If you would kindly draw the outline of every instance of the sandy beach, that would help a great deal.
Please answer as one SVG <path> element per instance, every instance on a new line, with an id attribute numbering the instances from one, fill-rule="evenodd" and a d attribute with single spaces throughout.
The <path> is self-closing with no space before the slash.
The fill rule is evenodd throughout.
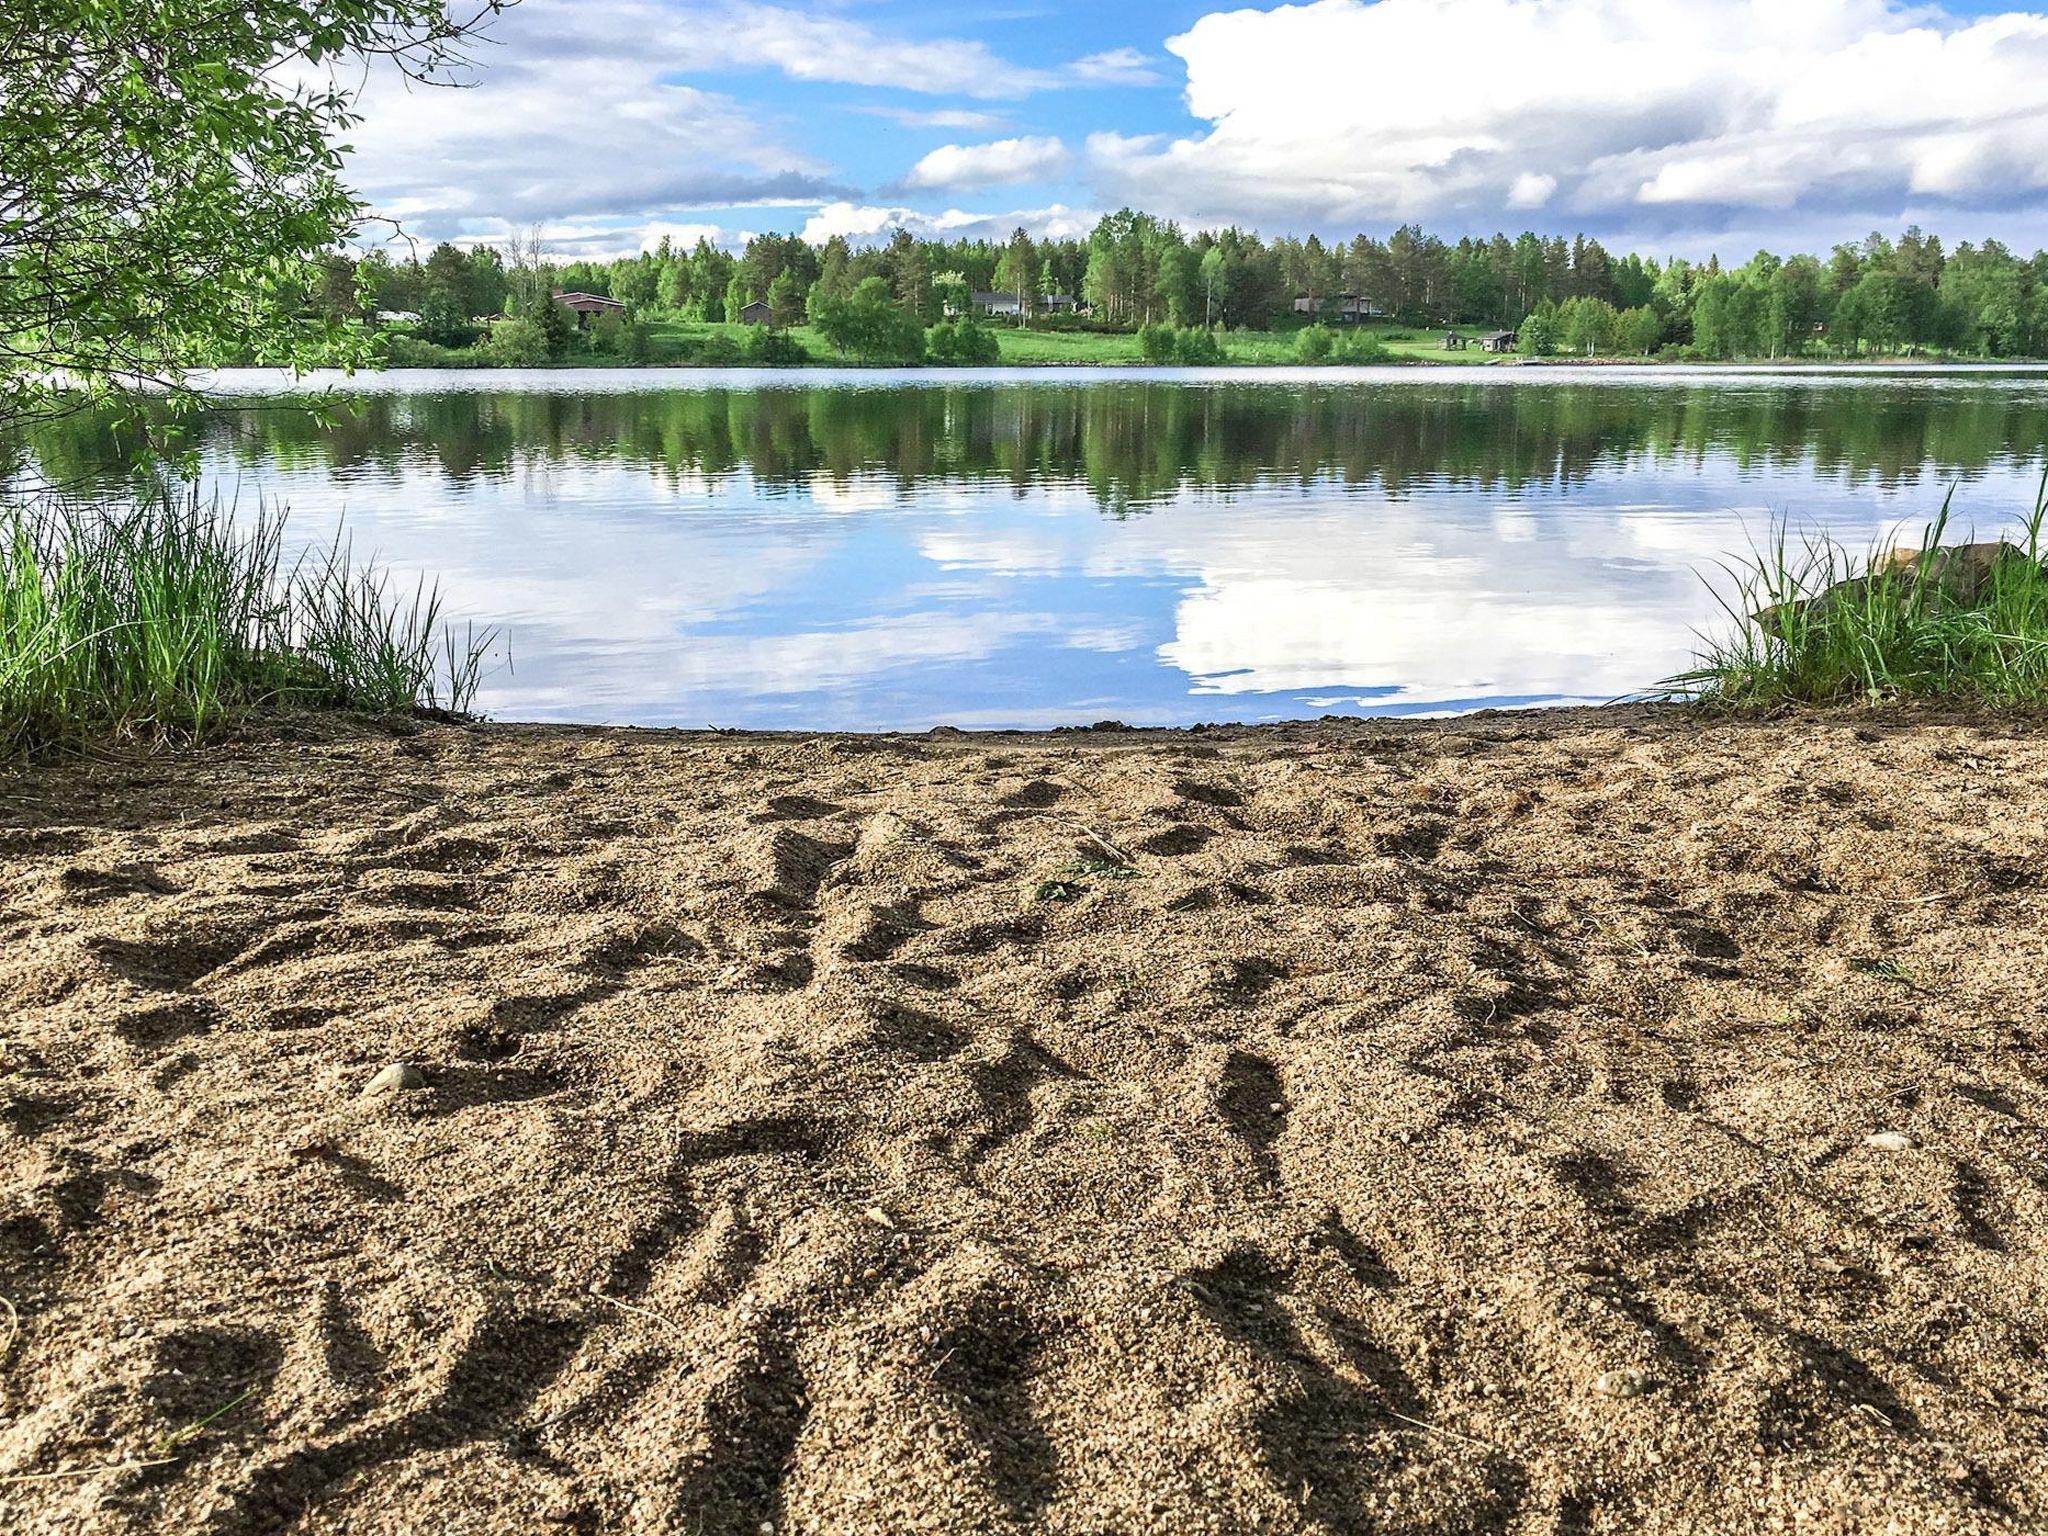
<path id="1" fill-rule="evenodd" d="M 1671 710 L 1612 710 L 1204 731 L 805 737 L 289 720 L 219 745 L 0 769 L 0 1528 L 12 1533 L 915 1533 L 2032 1531 L 2048 1517 L 2048 1090 L 2041 986 L 2048 975 L 2048 752 L 2040 719 L 1924 714 L 1717 723 Z"/>

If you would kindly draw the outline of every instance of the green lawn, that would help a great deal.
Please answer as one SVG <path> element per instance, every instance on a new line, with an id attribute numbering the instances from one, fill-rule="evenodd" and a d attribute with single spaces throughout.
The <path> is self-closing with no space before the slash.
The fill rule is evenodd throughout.
<path id="1" fill-rule="evenodd" d="M 1103 366 L 1143 364 L 1138 341 L 1133 334 L 1021 327 L 990 323 L 999 343 L 1001 364 L 1011 366 Z M 650 317 L 647 365 L 704 364 L 706 343 L 724 337 L 735 365 L 754 328 L 736 323 L 708 323 Z M 1373 322 L 1362 329 L 1379 337 L 1393 361 L 1472 366 L 1501 361 L 1475 348 L 1446 353 L 1441 346 L 1442 330 Z M 1285 366 L 1294 364 L 1298 325 L 1265 332 L 1237 331 L 1221 334 L 1226 363 L 1238 366 Z M 811 326 L 799 325 L 790 333 L 820 365 L 842 362 Z M 575 350 L 562 361 L 567 366 L 621 366 L 624 358 Z M 480 349 L 465 349 L 448 357 L 454 366 L 484 361 Z M 1458 327 L 1460 333 L 1477 338 L 1486 327 Z"/>

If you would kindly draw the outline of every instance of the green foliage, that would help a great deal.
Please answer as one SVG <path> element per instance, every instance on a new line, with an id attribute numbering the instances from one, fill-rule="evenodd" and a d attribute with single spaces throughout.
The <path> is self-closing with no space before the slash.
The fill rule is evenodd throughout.
<path id="1" fill-rule="evenodd" d="M 1860 569 L 1834 540 L 1816 535 L 1796 547 L 1781 524 L 1747 569 L 1736 572 L 1736 595 L 1725 602 L 1734 632 L 1704 649 L 1697 667 L 1666 683 L 1670 692 L 1719 706 L 1832 705 L 1933 697 L 2008 705 L 2048 703 L 2048 573 L 2042 570 L 2044 519 L 2048 519 L 2048 476 L 2012 552 L 1990 564 L 1980 587 L 1957 581 L 1940 546 L 1951 517 L 1947 501 L 1925 533 L 1916 559 L 1899 563 L 1870 558 Z"/>
<path id="2" fill-rule="evenodd" d="M 900 305 L 886 280 L 878 276 L 864 279 L 844 298 L 825 296 L 815 305 L 811 324 L 841 356 L 850 355 L 864 362 L 918 362 L 924 355 L 925 328 L 920 318 Z"/>
<path id="3" fill-rule="evenodd" d="M 810 362 L 809 353 L 798 340 L 787 331 L 768 327 L 752 327 L 741 347 L 743 361 L 751 366 L 795 366 Z"/>
<path id="4" fill-rule="evenodd" d="M 742 359 L 742 345 L 728 335 L 721 332 L 712 334 L 705 339 L 699 353 L 699 359 L 705 366 L 726 367 L 737 365 Z"/>
<path id="5" fill-rule="evenodd" d="M 1522 321 L 1518 329 L 1517 349 L 1522 355 L 1538 357 L 1549 355 L 1556 350 L 1559 340 L 1559 326 L 1555 307 L 1546 299 L 1539 303 Z"/>
<path id="6" fill-rule="evenodd" d="M 1226 360 L 1217 332 L 1205 327 L 1186 327 L 1177 331 L 1174 350 L 1176 361 L 1183 366 L 1211 366 L 1223 364 Z"/>
<path id="7" fill-rule="evenodd" d="M 1177 353 L 1177 332 L 1173 326 L 1161 323 L 1142 325 L 1137 332 L 1137 339 L 1142 359 L 1149 364 L 1170 364 L 1175 360 Z"/>
<path id="8" fill-rule="evenodd" d="M 515 315 L 498 322 L 492 327 L 484 349 L 489 360 L 499 367 L 543 367 L 551 358 L 549 338 L 537 320 L 529 315 Z"/>
<path id="9" fill-rule="evenodd" d="M 307 305 L 308 295 L 332 292 L 322 255 L 356 229 L 361 208 L 341 183 L 337 138 L 352 120 L 347 63 L 370 53 L 394 57 L 420 79 L 450 79 L 463 29 L 436 0 L 260 0 L 234 5 L 198 0 L 0 0 L 0 333 L 9 340 L 0 369 L 0 419 L 47 413 L 78 400 L 125 399 L 140 384 L 162 385 L 189 407 L 179 370 L 194 363 L 235 359 L 293 366 L 368 362 L 372 342 L 349 316 Z M 62 370 L 70 393 L 60 395 L 51 371 Z"/>
<path id="10" fill-rule="evenodd" d="M 374 567 L 358 566 L 340 541 L 311 559 L 285 560 L 282 517 L 262 515 L 246 526 L 221 506 L 163 498 L 118 511 L 41 501 L 0 510 L 0 750 L 108 737 L 138 739 L 208 731 L 249 706 L 282 705 L 399 711 L 420 707 L 465 711 L 473 702 L 492 635 L 458 634 L 442 623 L 439 594 L 423 584 L 407 594 Z"/>
<path id="11" fill-rule="evenodd" d="M 1394 356 L 1379 335 L 1363 329 L 1356 329 L 1337 336 L 1333 351 L 1334 361 L 1349 365 L 1369 365 L 1387 362 Z"/>
<path id="12" fill-rule="evenodd" d="M 771 316 L 771 324 L 778 329 L 785 329 L 801 322 L 805 317 L 806 285 L 794 268 L 786 268 L 771 281 L 767 295 Z"/>
<path id="13" fill-rule="evenodd" d="M 1001 360 L 1000 343 L 991 328 L 964 317 L 931 328 L 926 335 L 926 360 L 937 364 L 955 366 L 993 366 Z"/>
<path id="14" fill-rule="evenodd" d="M 527 313 L 540 331 L 549 360 L 559 360 L 566 352 L 577 331 L 576 321 L 568 307 L 549 296 L 541 298 Z"/>
<path id="15" fill-rule="evenodd" d="M 1296 334 L 1294 349 L 1296 359 L 1303 363 L 1318 364 L 1330 361 L 1335 348 L 1335 337 L 1327 326 L 1318 323 L 1307 326 Z"/>

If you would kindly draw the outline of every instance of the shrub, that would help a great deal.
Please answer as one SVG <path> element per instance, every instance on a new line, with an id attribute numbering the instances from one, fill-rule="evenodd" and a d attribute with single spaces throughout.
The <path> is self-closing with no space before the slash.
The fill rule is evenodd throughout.
<path id="1" fill-rule="evenodd" d="M 698 360 L 707 366 L 722 367 L 737 365 L 742 359 L 741 346 L 729 335 L 723 332 L 717 332 L 705 337 L 698 351 Z"/>
<path id="2" fill-rule="evenodd" d="M 988 366 L 1000 362 L 1000 345 L 992 329 L 964 318 L 956 321 L 947 321 L 931 328 L 926 335 L 926 352 L 928 360 L 935 363 L 963 366 Z"/>
<path id="3" fill-rule="evenodd" d="M 504 367 L 537 367 L 545 365 L 550 359 L 549 341 L 543 329 L 531 316 L 519 315 L 500 320 L 493 325 L 483 350 L 491 362 Z"/>
<path id="4" fill-rule="evenodd" d="M 103 737 L 142 739 L 206 731 L 246 707 L 268 705 L 405 710 L 420 707 L 465 711 L 474 700 L 491 633 L 458 635 L 442 623 L 439 594 L 423 582 L 408 595 L 373 566 L 356 565 L 340 539 L 319 556 L 286 562 L 283 516 L 261 513 L 248 525 L 218 504 L 165 497 L 117 508 L 44 500 L 0 509 L 0 749 Z"/>
<path id="5" fill-rule="evenodd" d="M 1379 336 L 1369 331 L 1354 331 L 1341 336 L 1337 339 L 1333 355 L 1335 361 L 1349 365 L 1366 365 L 1387 362 L 1393 355 Z"/>
<path id="6" fill-rule="evenodd" d="M 474 365 L 478 358 L 474 349 L 456 350 L 441 346 L 413 335 L 387 332 L 381 339 L 384 365 L 395 368 L 433 368 Z"/>
<path id="7" fill-rule="evenodd" d="M 1175 329 L 1169 325 L 1162 323 L 1142 325 L 1136 334 L 1141 357 L 1147 364 L 1166 364 L 1174 361 L 1177 354 L 1177 339 Z"/>
<path id="8" fill-rule="evenodd" d="M 747 364 L 755 366 L 793 366 L 810 362 L 810 355 L 800 341 L 786 330 L 758 326 L 750 331 L 741 347 L 741 356 Z"/>
<path id="9" fill-rule="evenodd" d="M 1182 366 L 1211 366 L 1221 364 L 1224 360 L 1222 346 L 1215 331 L 1191 326 L 1178 332 L 1175 343 L 1175 357 Z"/>
<path id="10" fill-rule="evenodd" d="M 1319 323 L 1304 328 L 1297 333 L 1294 344 L 1295 358 L 1302 363 L 1319 364 L 1330 360 L 1334 346 L 1334 338 L 1329 328 Z"/>

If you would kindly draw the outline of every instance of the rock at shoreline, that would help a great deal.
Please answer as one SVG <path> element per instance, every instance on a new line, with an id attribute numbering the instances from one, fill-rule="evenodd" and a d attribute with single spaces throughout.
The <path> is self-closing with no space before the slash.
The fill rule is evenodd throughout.
<path id="1" fill-rule="evenodd" d="M 1997 570 L 2010 560 L 2032 564 L 2025 550 L 2004 540 L 1937 547 L 1928 551 L 1915 547 L 1894 548 L 1875 558 L 1867 574 L 1838 582 L 1814 597 L 1767 606 L 1751 615 L 1752 621 L 1765 630 L 1779 629 L 1782 618 L 1824 613 L 1839 601 L 1861 599 L 1873 581 L 1903 581 L 1910 586 L 1929 582 L 1938 589 L 1938 600 L 1964 608 L 1980 603 Z"/>

